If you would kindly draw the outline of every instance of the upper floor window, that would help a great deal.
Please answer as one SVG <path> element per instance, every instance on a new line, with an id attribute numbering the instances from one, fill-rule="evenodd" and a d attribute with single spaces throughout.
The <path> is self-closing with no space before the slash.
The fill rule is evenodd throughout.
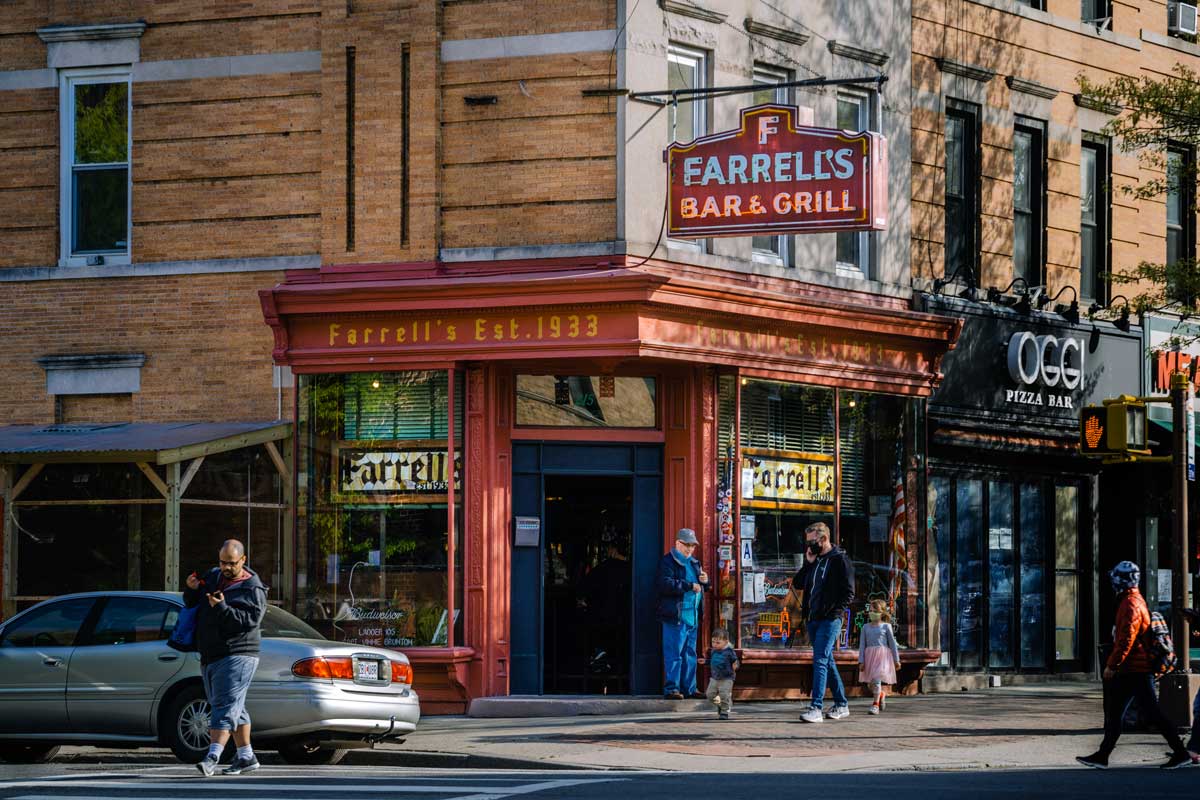
<path id="1" fill-rule="evenodd" d="M 1013 256 L 1014 277 L 1023 278 L 1029 287 L 1043 284 L 1046 179 L 1045 174 L 1045 125 L 1039 121 L 1019 117 L 1013 135 L 1013 203 L 1014 223 Z"/>
<path id="2" fill-rule="evenodd" d="M 791 92 L 790 88 L 773 86 L 776 84 L 791 81 L 791 76 L 787 71 L 756 65 L 753 75 L 753 83 L 764 84 L 764 88 L 752 94 L 751 105 L 774 103 L 790 104 Z M 754 260 L 784 265 L 788 264 L 788 255 L 787 250 L 788 236 L 754 236 L 751 241 Z"/>
<path id="3" fill-rule="evenodd" d="M 131 106 L 130 78 L 128 70 L 97 69 L 62 73 L 60 85 L 61 154 L 60 224 L 62 264 L 67 265 L 111 263 L 128 263 L 130 250 L 130 128 Z"/>
<path id="4" fill-rule="evenodd" d="M 1080 292 L 1081 300 L 1092 300 L 1105 304 L 1108 298 L 1106 275 L 1108 271 L 1110 198 L 1109 193 L 1109 159 L 1107 141 L 1100 139 L 1084 139 L 1081 149 L 1080 172 L 1080 203 L 1081 207 Z"/>
<path id="5" fill-rule="evenodd" d="M 707 84 L 708 67 L 707 54 L 703 51 L 672 44 L 669 48 L 667 57 L 668 75 L 668 88 L 672 90 L 697 89 L 705 88 Z M 707 98 L 703 96 L 684 96 L 679 98 L 677 103 L 672 102 L 668 110 L 673 141 L 685 143 L 707 134 Z M 694 249 L 700 253 L 705 249 L 705 240 L 687 240 L 669 239 L 670 247 Z"/>
<path id="6" fill-rule="evenodd" d="M 1098 30 L 1112 30 L 1112 0 L 1081 0 L 1081 20 L 1085 23 L 1093 26 Z"/>
<path id="7" fill-rule="evenodd" d="M 959 279 L 973 286 L 978 286 L 977 265 L 977 247 L 979 179 L 978 107 L 971 104 L 955 103 L 947 107 L 945 126 L 945 228 L 944 237 L 945 259 L 944 274 L 948 277 L 956 273 Z"/>
<path id="8" fill-rule="evenodd" d="M 1178 265 L 1176 269 L 1194 270 L 1195 250 L 1195 231 L 1194 188 L 1195 164 L 1194 153 L 1190 148 L 1179 146 L 1170 146 L 1167 151 L 1166 170 L 1167 185 L 1166 198 L 1166 265 Z M 1184 281 L 1173 287 L 1169 287 L 1171 298 L 1179 302 L 1193 302 L 1194 281 Z"/>
<path id="9" fill-rule="evenodd" d="M 838 273 L 855 277 L 872 278 L 872 266 L 876 236 L 869 232 L 838 232 L 836 236 L 836 263 Z M 849 89 L 840 89 L 837 96 L 837 128 L 857 132 L 878 130 L 875 110 L 874 93 Z"/>

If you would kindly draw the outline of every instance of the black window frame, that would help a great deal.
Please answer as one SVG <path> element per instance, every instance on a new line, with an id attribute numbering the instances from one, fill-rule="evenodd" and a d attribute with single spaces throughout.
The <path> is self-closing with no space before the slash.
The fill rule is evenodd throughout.
<path id="1" fill-rule="evenodd" d="M 963 192 L 957 199 L 962 208 L 951 210 L 950 180 L 943 181 L 946 188 L 944 206 L 945 228 L 944 243 L 944 276 L 957 275 L 974 288 L 979 285 L 979 266 L 981 170 L 980 107 L 976 104 L 947 98 L 946 123 L 943 133 L 948 138 L 949 120 L 955 119 L 961 122 L 963 127 L 962 161 L 960 170 Z M 944 174 L 949 174 L 949 149 L 944 147 Z M 957 254 L 952 258 L 952 241 L 965 236 L 961 242 L 957 242 L 953 250 Z"/>
<path id="2" fill-rule="evenodd" d="M 1025 278 L 1028 286 L 1045 285 L 1047 242 L 1047 205 L 1048 201 L 1047 180 L 1047 126 L 1045 121 L 1018 116 L 1014 126 L 1014 137 L 1018 134 L 1028 135 L 1031 140 L 1030 149 L 1031 161 L 1029 173 L 1031 204 L 1030 214 L 1032 231 L 1029 240 L 1029 273 L 1023 276 L 1016 260 L 1016 222 L 1017 218 L 1016 197 L 1015 142 L 1014 149 L 1014 231 L 1013 276 Z"/>
<path id="3" fill-rule="evenodd" d="M 1095 301 L 1104 307 L 1111 299 L 1111 219 L 1112 209 L 1111 186 L 1111 146 L 1107 137 L 1086 134 L 1082 137 L 1080 162 L 1081 184 L 1080 276 L 1079 300 Z M 1096 205 L 1094 224 L 1090 226 L 1094 232 L 1093 252 L 1098 259 L 1090 270 L 1093 274 L 1095 290 L 1091 296 L 1084 292 L 1083 279 L 1087 270 L 1084 260 L 1083 238 L 1087 233 L 1083 218 L 1082 175 L 1083 150 L 1091 150 L 1095 152 L 1096 167 L 1094 192 Z"/>
<path id="4" fill-rule="evenodd" d="M 1196 254 L 1195 176 L 1196 172 L 1196 156 L 1195 147 L 1173 142 L 1166 147 L 1166 161 L 1163 166 L 1166 179 L 1170 181 L 1170 155 L 1179 155 L 1182 159 L 1182 179 L 1179 186 L 1181 206 L 1180 213 L 1181 220 L 1179 226 L 1172 226 L 1168 219 L 1165 223 L 1165 243 L 1164 264 L 1168 266 L 1174 262 L 1171 258 L 1171 236 L 1173 231 L 1177 231 L 1180 239 L 1178 249 L 1181 255 L 1174 260 L 1188 260 L 1195 262 Z M 1178 288 L 1168 285 L 1168 296 L 1172 301 L 1192 307 L 1197 299 L 1193 291 L 1180 292 Z M 1164 199 L 1169 216 L 1169 188 Z M 1193 283 L 1189 281 L 1188 286 L 1193 287 Z"/>

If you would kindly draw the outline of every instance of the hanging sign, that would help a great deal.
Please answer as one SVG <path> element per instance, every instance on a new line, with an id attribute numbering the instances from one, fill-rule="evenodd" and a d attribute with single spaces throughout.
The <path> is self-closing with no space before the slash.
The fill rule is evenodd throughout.
<path id="1" fill-rule="evenodd" d="M 750 472 L 752 477 L 748 492 L 744 481 L 742 506 L 748 508 L 791 508 L 824 511 L 834 510 L 835 472 L 834 456 L 825 454 L 776 451 L 743 447 L 743 472 Z"/>
<path id="2" fill-rule="evenodd" d="M 689 143 L 671 143 L 664 155 L 668 168 L 669 236 L 677 238 L 764 235 L 798 232 L 885 230 L 887 223 L 887 142 L 880 134 L 801 126 L 796 123 L 799 112 L 796 106 L 766 104 L 740 110 L 740 128 L 706 136 Z"/>

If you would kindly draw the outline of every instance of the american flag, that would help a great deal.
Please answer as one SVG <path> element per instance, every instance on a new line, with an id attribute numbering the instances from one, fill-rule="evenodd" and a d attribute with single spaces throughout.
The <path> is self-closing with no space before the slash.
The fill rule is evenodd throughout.
<path id="1" fill-rule="evenodd" d="M 907 566 L 905 531 L 906 513 L 906 506 L 903 471 L 898 471 L 894 488 L 893 509 L 889 539 L 888 563 L 890 580 L 889 595 L 893 608 L 896 605 L 901 583 L 901 575 L 906 574 Z"/>

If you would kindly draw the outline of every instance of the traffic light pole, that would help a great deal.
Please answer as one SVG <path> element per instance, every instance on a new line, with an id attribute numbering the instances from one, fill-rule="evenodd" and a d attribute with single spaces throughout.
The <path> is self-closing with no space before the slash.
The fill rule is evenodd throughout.
<path id="1" fill-rule="evenodd" d="M 1188 573 L 1188 439 L 1187 400 L 1189 379 L 1186 373 L 1176 372 L 1171 375 L 1170 392 L 1173 416 L 1173 490 L 1175 510 L 1173 517 L 1172 604 L 1176 612 L 1187 605 Z M 1189 622 L 1183 614 L 1175 613 L 1172 627 L 1178 662 L 1178 668 L 1185 673 L 1189 671 Z"/>

